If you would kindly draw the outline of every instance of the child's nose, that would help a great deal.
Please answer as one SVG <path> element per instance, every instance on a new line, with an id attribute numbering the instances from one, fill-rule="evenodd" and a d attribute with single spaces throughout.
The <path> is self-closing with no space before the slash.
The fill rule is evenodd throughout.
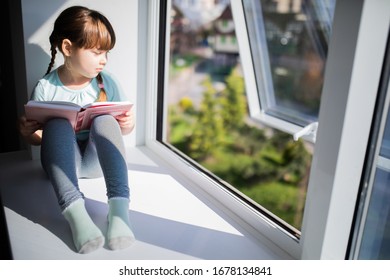
<path id="1" fill-rule="evenodd" d="M 100 63 L 104 65 L 107 63 L 107 55 L 106 54 L 102 56 L 101 55 Z"/>

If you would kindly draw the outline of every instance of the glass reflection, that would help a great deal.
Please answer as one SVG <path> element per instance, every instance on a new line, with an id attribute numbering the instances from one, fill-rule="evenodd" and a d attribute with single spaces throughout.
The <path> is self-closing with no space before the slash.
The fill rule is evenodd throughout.
<path id="1" fill-rule="evenodd" d="M 268 114 L 278 117 L 302 126 L 317 120 L 321 95 L 326 59 L 335 3 L 335 0 L 324 1 L 310 0 L 263 0 L 259 1 L 251 0 L 245 0 L 244 3 L 252 50 L 255 56 L 254 62 L 263 110 Z"/>

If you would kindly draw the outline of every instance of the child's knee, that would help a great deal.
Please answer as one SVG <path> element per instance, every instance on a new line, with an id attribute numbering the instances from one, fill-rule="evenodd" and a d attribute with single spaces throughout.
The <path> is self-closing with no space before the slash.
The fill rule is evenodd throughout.
<path id="1" fill-rule="evenodd" d="M 119 127 L 119 125 L 117 121 L 114 116 L 110 115 L 103 115 L 95 117 L 92 123 L 91 130 L 98 130 L 98 131 L 102 129 L 104 130 L 106 129 L 110 129 L 111 132 L 114 127 Z"/>
<path id="2" fill-rule="evenodd" d="M 61 129 L 72 128 L 71 124 L 67 119 L 59 118 L 54 118 L 47 121 L 44 126 L 44 129 Z"/>

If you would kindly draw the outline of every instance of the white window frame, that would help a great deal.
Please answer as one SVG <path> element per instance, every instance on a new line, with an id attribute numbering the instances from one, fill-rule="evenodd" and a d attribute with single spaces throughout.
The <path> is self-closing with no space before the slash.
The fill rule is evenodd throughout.
<path id="1" fill-rule="evenodd" d="M 351 1 L 337 1 L 331 41 L 328 55 L 328 59 L 319 117 L 319 126 L 308 190 L 302 233 L 303 258 L 341 259 L 346 257 L 350 235 L 362 174 L 366 151 L 375 107 L 375 103 L 380 81 L 389 29 L 390 15 L 390 2 L 385 0 L 377 1 L 367 0 Z"/>
<path id="2" fill-rule="evenodd" d="M 275 110 L 277 112 L 281 111 L 275 105 L 275 99 L 273 86 L 269 84 L 273 82 L 267 69 L 269 68 L 268 53 L 266 43 L 261 47 L 259 57 L 263 60 L 259 75 L 265 77 L 261 83 L 250 82 L 250 88 L 247 89 L 247 95 L 249 107 L 249 113 L 252 119 L 267 126 L 280 130 L 292 135 L 295 141 L 301 137 L 307 141 L 315 143 L 318 124 L 316 120 L 304 120 L 304 116 L 297 116 L 297 118 L 307 122 L 306 126 L 296 124 L 296 121 L 289 121 L 289 116 L 288 112 L 284 117 L 277 117 L 267 112 Z M 253 56 L 253 51 L 250 46 L 248 35 L 248 31 L 246 19 L 242 2 L 232 0 L 231 4 L 236 27 L 236 35 L 240 44 L 240 56 L 244 66 L 244 71 L 254 73 Z M 250 79 L 256 81 L 256 75 L 254 74 Z M 263 38 L 265 41 L 265 34 L 260 34 Z"/>
<path id="3" fill-rule="evenodd" d="M 140 16 L 144 15 L 148 21 L 145 54 L 146 66 L 144 77 L 140 77 L 139 82 L 145 84 L 146 97 L 145 116 L 145 145 L 181 173 L 184 179 L 194 182 L 200 190 L 254 234 L 259 240 L 280 251 L 298 259 L 344 259 L 346 255 L 368 139 L 389 27 L 390 11 L 390 2 L 386 0 L 351 0 L 337 1 L 332 35 L 330 43 L 319 117 L 319 125 L 312 165 L 302 228 L 301 237 L 296 238 L 268 218 L 244 203 L 230 192 L 174 153 L 164 145 L 156 140 L 157 112 L 157 86 L 159 78 L 158 68 L 159 48 L 158 42 L 159 34 L 159 9 L 160 1 L 148 0 Z M 250 96 L 256 94 L 253 67 L 244 67 L 246 90 Z M 245 48 L 250 46 L 239 36 L 240 55 L 244 65 L 247 65 L 249 51 Z M 242 3 L 238 0 L 231 1 L 235 19 L 243 17 Z M 250 107 L 258 100 L 257 96 L 249 100 Z M 168 1 L 169 8 L 172 1 Z"/>

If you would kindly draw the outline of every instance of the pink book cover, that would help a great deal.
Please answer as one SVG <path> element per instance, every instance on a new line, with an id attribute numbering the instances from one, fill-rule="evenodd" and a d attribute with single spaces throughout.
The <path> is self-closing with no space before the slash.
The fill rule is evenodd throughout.
<path id="1" fill-rule="evenodd" d="M 89 129 L 92 122 L 93 118 L 100 115 L 109 114 L 114 116 L 121 115 L 128 111 L 132 108 L 133 104 L 130 102 L 125 101 L 121 102 L 95 102 L 82 107 L 76 104 L 70 102 L 54 101 L 29 101 L 25 106 L 25 112 L 27 120 L 35 120 L 42 124 L 53 118 L 63 118 L 69 120 L 76 132 L 83 130 Z"/>

